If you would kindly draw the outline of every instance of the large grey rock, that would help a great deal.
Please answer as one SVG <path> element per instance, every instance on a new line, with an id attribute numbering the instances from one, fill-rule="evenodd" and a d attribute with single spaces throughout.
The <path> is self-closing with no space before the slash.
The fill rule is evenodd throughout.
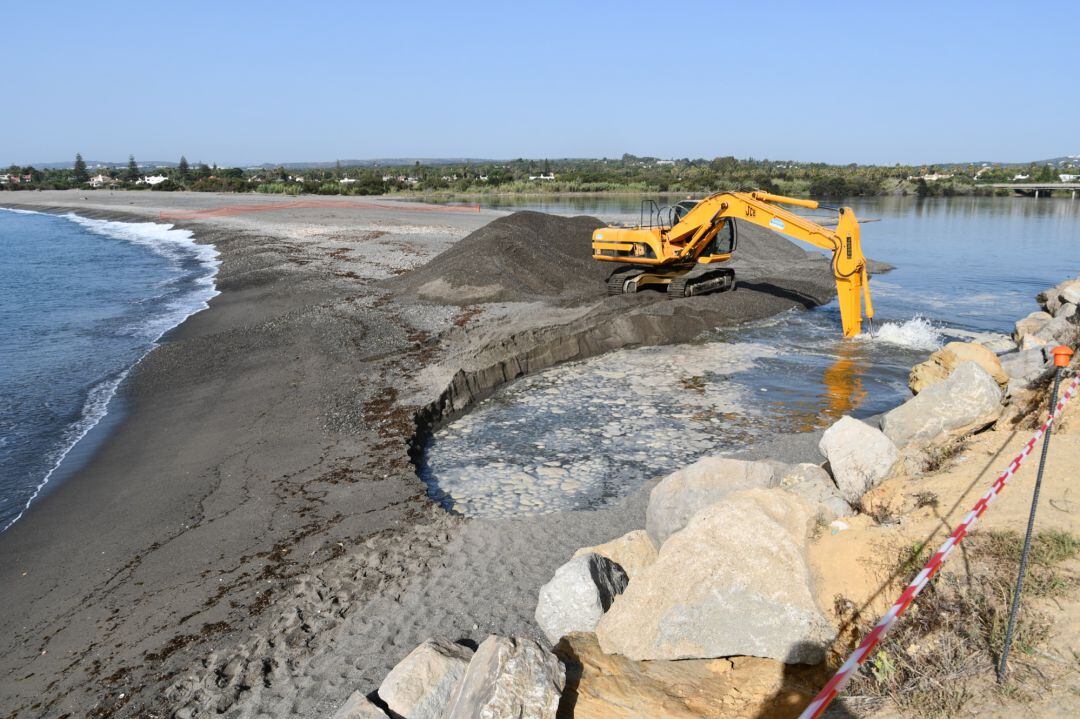
<path id="1" fill-rule="evenodd" d="M 477 649 L 444 717 L 448 719 L 554 719 L 565 682 L 565 669 L 557 658 L 532 639 L 493 636 L 488 637 Z"/>
<path id="2" fill-rule="evenodd" d="M 1073 319 L 1060 314 L 1047 322 L 1036 332 L 1036 337 L 1046 340 L 1046 344 L 1070 344 L 1075 340 L 1077 331 L 1080 327 L 1071 320 Z"/>
<path id="3" fill-rule="evenodd" d="M 354 691 L 347 700 L 333 715 L 333 719 L 388 719 L 385 712 L 369 700 L 360 691 Z"/>
<path id="4" fill-rule="evenodd" d="M 637 575 L 599 623 L 596 633 L 602 650 L 638 660 L 670 660 L 741 655 L 767 657 L 791 663 L 820 663 L 836 632 L 815 603 L 805 551 L 806 537 L 814 516 L 813 508 L 803 499 L 780 488 L 741 490 L 696 513 L 685 528 L 669 537 L 660 550 L 657 561 Z"/>
<path id="5" fill-rule="evenodd" d="M 378 689 L 379 696 L 394 714 L 409 719 L 440 719 L 453 693 L 465 673 L 473 653 L 471 649 L 440 638 L 431 638 L 419 645 L 389 672 Z"/>
<path id="6" fill-rule="evenodd" d="M 595 553 L 607 558 L 619 565 L 624 571 L 630 581 L 641 570 L 653 563 L 657 556 L 657 547 L 645 530 L 634 530 L 622 536 L 603 544 L 582 548 L 575 552 L 575 557 L 591 553 Z"/>
<path id="7" fill-rule="evenodd" d="M 646 516 L 646 530 L 657 545 L 661 545 L 669 536 L 683 528 L 690 517 L 700 510 L 739 490 L 776 486 L 775 469 L 767 463 L 737 460 L 723 457 L 706 457 L 667 476 L 651 490 Z"/>
<path id="8" fill-rule="evenodd" d="M 552 645 L 571 632 L 591 632 L 615 599 L 627 587 L 628 577 L 622 567 L 601 554 L 589 553 L 575 557 L 557 569 L 552 579 L 540 589 L 535 615 L 536 621 Z"/>
<path id="9" fill-rule="evenodd" d="M 1036 312 L 1017 322 L 1014 335 L 1021 350 L 1030 349 L 1047 345 L 1068 344 L 1073 343 L 1076 339 L 1078 327 L 1074 303 L 1064 303 L 1058 307 L 1058 313 L 1052 317 L 1044 312 Z M 1072 308 L 1071 312 L 1067 311 Z"/>
<path id="10" fill-rule="evenodd" d="M 1037 311 L 1031 313 L 1024 318 L 1015 322 L 1013 337 L 1018 343 L 1022 345 L 1026 337 L 1037 335 L 1045 324 L 1053 318 L 1051 314 L 1047 312 Z"/>
<path id="11" fill-rule="evenodd" d="M 1048 369 L 1050 365 L 1042 348 L 1036 348 L 1008 353 L 999 356 L 1003 370 L 1005 371 L 1009 378 L 1008 390 L 1010 394 L 1026 387 Z"/>
<path id="12" fill-rule="evenodd" d="M 882 422 L 882 432 L 902 450 L 909 447 L 921 448 L 946 442 L 991 424 L 1002 414 L 1002 391 L 991 375 L 974 362 L 965 362 L 960 364 L 946 380 L 930 387 L 884 415 Z"/>
<path id="13" fill-rule="evenodd" d="M 849 416 L 844 416 L 825 431 L 819 443 L 819 451 L 828 460 L 832 475 L 841 496 L 850 504 L 856 504 L 864 493 L 876 486 L 893 472 L 900 454 L 896 445 L 885 433 Z"/>
<path id="14" fill-rule="evenodd" d="M 998 356 L 988 348 L 976 342 L 950 342 L 940 349 L 931 354 L 928 360 L 914 366 L 909 375 L 909 386 L 913 394 L 917 394 L 926 388 L 947 378 L 958 365 L 965 361 L 974 361 L 982 367 L 1003 387 L 1009 378 L 1002 368 Z"/>
<path id="15" fill-rule="evenodd" d="M 818 516 L 827 522 L 853 515 L 854 511 L 848 502 L 844 499 L 829 473 L 817 465 L 805 463 L 791 465 L 779 471 L 779 487 L 800 496 L 817 508 Z"/>
<path id="16" fill-rule="evenodd" d="M 1080 304 L 1080 278 L 1072 278 L 1064 281 L 1053 287 L 1038 294 L 1036 299 L 1047 312 L 1057 316 L 1063 304 L 1070 303 L 1075 305 Z"/>

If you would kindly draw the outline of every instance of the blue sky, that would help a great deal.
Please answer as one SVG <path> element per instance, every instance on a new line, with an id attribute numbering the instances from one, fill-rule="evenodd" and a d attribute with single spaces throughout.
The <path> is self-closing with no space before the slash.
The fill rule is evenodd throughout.
<path id="1" fill-rule="evenodd" d="M 67 160 L 78 150 L 86 159 L 177 159 L 234 164 L 388 157 L 616 157 L 624 152 L 665 157 L 746 157 L 888 164 L 981 160 L 1024 161 L 1080 152 L 1080 95 L 1076 73 L 1080 2 L 899 2 L 895 3 L 673 2 L 330 3 L 326 2 L 40 2 L 4 2 L 3 111 L 0 115 L 0 164 Z"/>

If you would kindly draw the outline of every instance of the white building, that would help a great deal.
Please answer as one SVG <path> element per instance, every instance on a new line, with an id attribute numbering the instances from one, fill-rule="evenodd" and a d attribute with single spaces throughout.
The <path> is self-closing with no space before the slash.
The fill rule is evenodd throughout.
<path id="1" fill-rule="evenodd" d="M 1062 182 L 1075 182 L 1080 180 L 1080 175 L 1074 174 L 1059 174 L 1059 180 Z"/>
<path id="2" fill-rule="evenodd" d="M 163 175 L 153 175 L 151 176 L 145 176 L 136 182 L 136 184 L 145 184 L 151 186 L 155 186 L 164 182 L 169 178 Z"/>
<path id="3" fill-rule="evenodd" d="M 111 186 L 117 184 L 119 181 L 104 174 L 99 174 L 89 179 L 89 183 L 92 188 L 99 188 L 107 186 Z"/>

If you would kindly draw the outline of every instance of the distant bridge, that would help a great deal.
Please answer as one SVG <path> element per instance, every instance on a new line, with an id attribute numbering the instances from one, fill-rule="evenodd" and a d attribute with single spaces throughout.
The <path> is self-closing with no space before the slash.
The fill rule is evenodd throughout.
<path id="1" fill-rule="evenodd" d="M 989 186 L 995 189 L 1006 189 L 1013 190 L 1016 194 L 1026 196 L 1038 197 L 1042 196 L 1049 197 L 1052 190 L 1071 190 L 1072 198 L 1076 199 L 1077 195 L 1077 191 L 1080 191 L 1080 182 L 1050 182 L 1048 183 L 993 183 Z"/>

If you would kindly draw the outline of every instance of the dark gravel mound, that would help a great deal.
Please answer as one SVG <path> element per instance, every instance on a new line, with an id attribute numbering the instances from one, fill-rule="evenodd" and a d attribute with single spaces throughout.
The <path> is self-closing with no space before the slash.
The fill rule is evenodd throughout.
<path id="1" fill-rule="evenodd" d="M 597 219 L 583 216 L 570 218 L 524 210 L 495 220 L 467 236 L 420 268 L 390 282 L 396 291 L 414 293 L 420 297 L 449 303 L 466 304 L 477 302 L 548 300 L 577 301 L 605 296 L 606 292 L 605 280 L 614 267 L 591 259 L 591 234 L 604 224 Z"/>
<path id="2" fill-rule="evenodd" d="M 467 236 L 420 268 L 386 283 L 396 292 L 444 303 L 465 305 L 484 302 L 537 301 L 574 304 L 605 298 L 606 279 L 619 264 L 594 261 L 591 257 L 591 233 L 604 224 L 595 218 L 584 216 L 569 218 L 538 212 L 522 211 L 497 219 Z M 819 252 L 812 252 L 778 234 L 757 226 L 739 222 L 739 245 L 731 264 L 741 281 L 772 280 L 810 282 L 828 291 L 833 284 L 827 261 Z M 662 293 L 645 293 L 650 299 L 663 300 Z"/>

